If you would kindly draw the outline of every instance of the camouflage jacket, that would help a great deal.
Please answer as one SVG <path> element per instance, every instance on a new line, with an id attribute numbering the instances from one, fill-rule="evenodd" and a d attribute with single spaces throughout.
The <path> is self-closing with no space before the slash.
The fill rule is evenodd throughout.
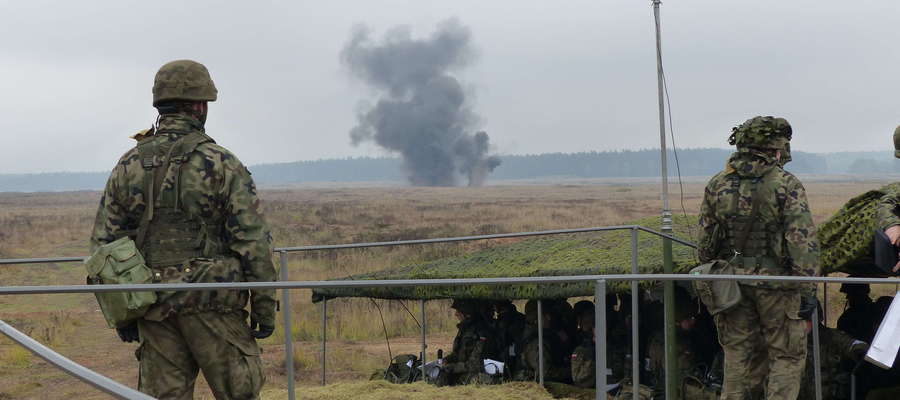
<path id="1" fill-rule="evenodd" d="M 241 280 L 253 282 L 277 280 L 272 258 L 270 231 L 262 216 L 255 186 L 248 170 L 231 152 L 213 142 L 207 142 L 199 145 L 180 165 L 180 179 L 176 182 L 176 168 L 170 168 L 163 180 L 158 198 L 179 194 L 175 200 L 181 212 L 198 220 L 202 226 L 222 226 L 219 236 L 210 240 L 223 246 L 218 252 L 222 259 L 216 261 L 216 265 L 234 265 L 238 272 L 222 276 L 205 276 L 203 281 L 215 282 Z M 136 147 L 125 153 L 115 166 L 108 180 L 98 208 L 90 242 L 92 249 L 127 235 L 133 238 L 149 202 L 143 184 L 148 171 L 144 169 Z M 245 308 L 247 297 L 244 291 L 221 291 L 227 296 L 217 296 L 214 292 L 193 296 L 184 296 L 181 304 L 166 304 L 165 308 L 156 312 L 158 318 L 163 318 L 172 313 L 211 310 L 226 311 Z M 161 116 L 156 133 L 134 137 L 141 142 L 152 141 L 156 144 L 168 146 L 190 132 L 203 132 L 203 124 L 197 119 L 181 114 Z M 273 290 L 254 290 L 250 292 L 251 315 L 262 324 L 274 326 L 276 303 Z M 178 275 L 190 271 L 187 264 L 161 272 L 162 281 L 177 281 Z M 241 295 L 229 295 L 236 292 Z"/>
<path id="2" fill-rule="evenodd" d="M 544 329 L 543 357 L 544 363 L 544 376 L 546 381 L 565 383 L 571 382 L 571 370 L 568 364 L 571 355 L 560 350 L 562 346 L 558 337 L 551 329 Z M 539 379 L 540 354 L 537 328 L 532 325 L 527 325 L 523 336 L 525 344 L 521 356 L 517 362 L 515 380 L 526 381 L 535 381 Z"/>
<path id="3" fill-rule="evenodd" d="M 498 317 L 494 322 L 494 330 L 497 338 L 497 342 L 500 360 L 507 363 L 512 367 L 519 355 L 523 350 L 524 345 L 522 335 L 526 323 L 524 314 L 517 311 L 508 311 L 498 315 Z"/>
<path id="4" fill-rule="evenodd" d="M 714 259 L 734 260 L 737 248 L 727 239 L 736 237 L 740 232 L 729 232 L 735 225 L 729 226 L 729 222 L 742 218 L 746 220 L 751 217 L 754 188 L 758 190 L 760 197 L 756 218 L 753 218 L 756 228 L 750 236 L 750 243 L 764 243 L 766 257 L 741 257 L 741 262 L 736 266 L 740 273 L 806 276 L 816 276 L 819 272 L 819 248 L 816 231 L 807 201 L 804 187 L 796 177 L 780 168 L 775 159 L 756 152 L 738 151 L 731 156 L 724 170 L 713 177 L 706 186 L 699 219 L 701 233 L 698 250 L 701 262 L 708 262 Z M 746 260 L 761 262 L 752 268 Z M 763 286 L 775 287 L 780 286 L 773 284 L 759 284 Z"/>
<path id="5" fill-rule="evenodd" d="M 883 189 L 892 189 L 894 190 L 889 190 L 878 200 L 876 215 L 878 225 L 883 230 L 895 225 L 900 225 L 900 215 L 898 215 L 898 207 L 900 207 L 900 192 L 896 191 L 896 187 L 892 186 L 887 186 Z"/>
<path id="6" fill-rule="evenodd" d="M 822 400 L 850 400 L 851 373 L 855 357 L 851 351 L 855 343 L 862 343 L 855 340 L 840 330 L 819 326 L 820 338 L 820 350 L 822 389 Z M 808 335 L 806 366 L 800 388 L 799 400 L 815 400 L 815 395 L 813 339 L 812 335 Z"/>
<path id="7" fill-rule="evenodd" d="M 486 322 L 480 319 L 469 318 L 457 324 L 458 332 L 454 340 L 451 353 L 445 357 L 442 369 L 446 373 L 465 376 L 475 376 L 481 374 L 484 370 L 483 360 L 487 358 L 496 359 L 495 342 L 490 329 Z"/>

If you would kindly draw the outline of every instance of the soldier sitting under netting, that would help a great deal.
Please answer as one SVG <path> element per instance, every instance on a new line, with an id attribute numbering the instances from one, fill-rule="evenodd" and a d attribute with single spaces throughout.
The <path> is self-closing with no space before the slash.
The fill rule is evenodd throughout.
<path id="1" fill-rule="evenodd" d="M 483 384 L 494 383 L 498 380 L 496 375 L 486 374 L 484 360 L 489 359 L 497 360 L 495 335 L 490 325 L 489 321 L 485 320 L 482 308 L 478 301 L 470 300 L 454 300 L 451 306 L 460 322 L 457 326 L 458 332 L 454 340 L 451 353 L 439 361 L 440 371 L 434 382 L 439 386 L 479 383 Z"/>

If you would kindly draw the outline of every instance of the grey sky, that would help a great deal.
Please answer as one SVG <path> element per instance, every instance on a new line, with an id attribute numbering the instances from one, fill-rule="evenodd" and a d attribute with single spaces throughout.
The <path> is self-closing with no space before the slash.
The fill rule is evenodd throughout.
<path id="1" fill-rule="evenodd" d="M 538 1 L 514 0 L 273 2 L 6 1 L 0 0 L 0 169 L 0 173 L 106 170 L 134 143 L 128 136 L 154 122 L 150 91 L 155 70 L 171 59 L 190 58 L 206 63 L 219 89 L 219 101 L 211 105 L 208 132 L 248 164 L 365 155 L 385 155 L 373 145 L 351 146 L 348 132 L 354 125 L 357 102 L 374 98 L 365 85 L 350 78 L 337 57 L 354 24 L 365 23 L 379 36 L 394 25 L 410 25 L 416 37 L 430 34 L 438 22 L 454 16 L 471 29 L 477 58 L 461 77 L 498 153 L 507 154 L 648 148 L 659 146 L 652 20 L 649 0 Z M 849 150 L 891 150 L 891 133 L 900 120 L 900 47 L 900 3 L 895 0 L 820 1 L 808 0 L 668 0 L 662 5 L 664 52 L 679 147 L 724 147 L 730 127 L 757 113 L 786 116 L 795 127 L 794 149 L 821 152 Z"/>

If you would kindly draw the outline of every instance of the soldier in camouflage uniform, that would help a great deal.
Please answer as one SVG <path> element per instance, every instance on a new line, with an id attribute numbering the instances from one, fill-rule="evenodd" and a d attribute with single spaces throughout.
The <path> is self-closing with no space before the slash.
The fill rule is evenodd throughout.
<path id="1" fill-rule="evenodd" d="M 701 233 L 699 255 L 702 263 L 718 259 L 729 261 L 738 274 L 816 276 L 819 269 L 818 261 L 819 249 L 816 233 L 803 186 L 798 179 L 780 167 L 782 152 L 792 137 L 792 130 L 786 119 L 770 117 L 753 117 L 734 129 L 728 142 L 738 148 L 729 159 L 724 170 L 713 177 L 706 186 L 700 214 Z M 765 343 L 768 367 L 766 399 L 797 399 L 806 357 L 806 322 L 815 308 L 815 285 L 760 283 L 739 283 L 743 299 L 734 307 L 714 316 L 719 338 L 725 353 L 725 370 L 722 400 L 740 399 L 749 394 L 757 382 L 749 382 L 749 371 L 756 370 L 757 343 Z"/>
<path id="2" fill-rule="evenodd" d="M 110 175 L 97 212 L 91 239 L 92 249 L 125 236 L 133 238 L 154 275 L 154 283 L 274 281 L 276 277 L 271 257 L 271 235 L 261 213 L 255 187 L 249 172 L 233 154 L 213 141 L 204 131 L 208 102 L 216 100 L 217 92 L 206 68 L 195 61 L 179 60 L 164 65 L 157 73 L 153 88 L 153 104 L 160 113 L 157 125 L 134 136 L 139 143 L 121 158 Z M 158 292 L 158 301 L 133 325 L 117 330 L 124 341 L 141 341 L 136 356 L 140 361 L 138 390 L 161 399 L 191 399 L 198 371 L 202 371 L 217 399 L 256 399 L 264 381 L 259 348 L 254 338 L 268 337 L 274 329 L 276 303 L 273 290 L 217 290 L 181 292 Z M 245 308 L 250 301 L 249 327 Z"/>
<path id="3" fill-rule="evenodd" d="M 900 246 L 900 192 L 894 192 L 883 195 L 878 204 L 876 217 L 881 229 L 883 229 L 891 241 L 896 246 Z M 894 131 L 893 137 L 895 148 L 895 158 L 900 158 L 900 125 Z M 900 271 L 900 261 L 892 270 L 896 272 Z"/>
<path id="4" fill-rule="evenodd" d="M 563 350 L 563 345 L 554 325 L 558 323 L 554 318 L 554 314 L 552 308 L 545 305 L 542 315 L 543 335 L 543 353 L 545 381 L 564 383 L 571 383 L 570 369 L 568 363 L 571 353 Z M 521 381 L 539 381 L 540 354 L 541 354 L 538 337 L 538 317 L 536 300 L 529 300 L 525 305 L 526 326 L 521 338 L 525 345 L 522 354 L 519 359 L 514 379 Z"/>
<path id="5" fill-rule="evenodd" d="M 508 300 L 494 302 L 494 306 L 497 316 L 494 322 L 493 326 L 498 345 L 499 356 L 501 361 L 505 362 L 506 368 L 505 375 L 512 376 L 516 373 L 515 368 L 520 354 L 524 347 L 521 334 L 525 328 L 525 316 L 517 310 L 514 304 Z"/>
<path id="6" fill-rule="evenodd" d="M 484 359 L 492 359 L 497 360 L 495 336 L 488 321 L 483 318 L 483 311 L 480 302 L 469 300 L 454 300 L 451 307 L 456 311 L 456 315 L 460 322 L 457 326 L 458 332 L 454 339 L 452 352 L 440 361 L 441 371 L 435 383 L 439 386 L 479 383 L 486 384 L 494 382 L 494 378 L 485 373 L 484 364 Z"/>

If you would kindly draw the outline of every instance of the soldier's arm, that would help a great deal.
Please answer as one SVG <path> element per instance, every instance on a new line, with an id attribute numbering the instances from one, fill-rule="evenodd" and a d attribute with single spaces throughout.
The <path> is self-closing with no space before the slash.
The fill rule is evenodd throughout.
<path id="1" fill-rule="evenodd" d="M 897 215 L 898 206 L 900 206 L 900 192 L 889 190 L 878 201 L 876 214 L 877 222 L 882 230 L 886 230 L 890 227 L 900 225 L 900 216 Z"/>
<path id="2" fill-rule="evenodd" d="M 129 228 L 132 222 L 128 220 L 126 208 L 117 196 L 121 191 L 122 168 L 121 163 L 114 168 L 109 177 L 104 190 L 96 213 L 90 241 L 91 254 L 98 247 L 104 244 L 112 242 L 119 238 L 132 233 Z"/>
<path id="3" fill-rule="evenodd" d="M 699 219 L 700 232 L 700 236 L 698 248 L 698 255 L 701 263 L 706 263 L 716 258 L 718 254 L 719 234 L 720 228 L 717 220 L 715 216 L 715 209 L 714 200 L 716 196 L 713 186 L 712 180 L 705 188 L 703 200 L 701 204 Z"/>
<path id="4" fill-rule="evenodd" d="M 789 176 L 794 179 L 789 179 L 785 189 L 784 216 L 784 237 L 790 269 L 794 276 L 819 276 L 819 247 L 817 237 L 816 228 L 813 222 L 804 187 L 797 179 Z M 810 285 L 809 290 L 814 292 L 814 286 Z"/>
<path id="5" fill-rule="evenodd" d="M 229 238 L 228 247 L 239 256 L 245 279 L 249 282 L 264 282 L 275 281 L 277 277 L 272 258 L 272 238 L 269 228 L 262 215 L 255 185 L 248 170 L 234 158 L 235 164 L 226 166 L 225 177 L 225 226 Z M 251 317 L 262 325 L 275 326 L 275 290 L 269 289 L 251 290 Z"/>

